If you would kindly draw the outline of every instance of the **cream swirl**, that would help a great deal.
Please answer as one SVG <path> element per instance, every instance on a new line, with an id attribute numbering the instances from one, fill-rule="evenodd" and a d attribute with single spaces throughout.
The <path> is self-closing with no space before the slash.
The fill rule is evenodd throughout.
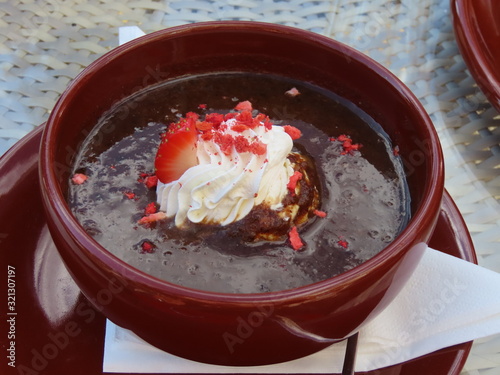
<path id="1" fill-rule="evenodd" d="M 194 223 L 201 223 L 226 225 L 239 220 L 246 216 L 254 206 L 264 203 L 273 208 L 279 208 L 288 191 L 287 184 L 294 172 L 288 156 L 293 146 L 293 140 L 283 127 L 274 125 L 249 127 L 244 130 L 235 130 L 236 119 L 232 118 L 224 122 L 217 131 L 221 137 L 244 138 L 245 145 L 256 143 L 264 146 L 265 152 L 237 151 L 238 147 L 232 143 L 229 149 L 213 138 L 198 137 L 196 148 L 198 164 L 186 170 L 179 179 L 166 184 L 159 182 L 157 188 L 157 200 L 167 217 L 175 217 L 175 225 L 181 227 L 188 220 Z"/>

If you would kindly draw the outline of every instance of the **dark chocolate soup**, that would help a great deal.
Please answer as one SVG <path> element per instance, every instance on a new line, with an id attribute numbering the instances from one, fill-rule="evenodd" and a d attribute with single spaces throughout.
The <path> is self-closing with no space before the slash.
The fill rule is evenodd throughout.
<path id="1" fill-rule="evenodd" d="M 409 221 L 409 197 L 402 166 L 398 156 L 394 155 L 391 142 L 380 126 L 353 104 L 332 93 L 311 85 L 277 76 L 242 73 L 218 73 L 172 80 L 144 90 L 120 102 L 105 114 L 84 143 L 74 165 L 74 173 L 83 173 L 89 177 L 83 184 L 70 184 L 68 200 L 74 214 L 91 236 L 117 257 L 145 272 L 170 282 L 197 289 L 229 293 L 257 293 L 290 289 L 330 278 L 356 266 L 377 254 L 395 238 Z M 149 227 L 137 224 L 148 204 L 156 201 L 156 189 L 147 187 L 141 177 L 154 172 L 154 160 L 160 137 L 167 125 L 190 111 L 202 114 L 213 112 L 228 113 L 239 101 L 250 100 L 255 110 L 267 114 L 276 125 L 292 125 L 302 130 L 302 137 L 294 141 L 296 149 L 312 158 L 316 166 L 321 197 L 320 210 L 326 212 L 326 217 L 314 216 L 298 229 L 305 246 L 299 251 L 293 250 L 287 238 L 277 241 L 244 242 L 231 226 L 206 228 L 184 232 L 173 225 L 171 220 L 164 220 Z M 363 144 L 359 151 L 345 153 L 341 142 L 332 140 L 343 134 L 349 136 L 353 142 Z M 284 93 L 295 86 L 301 93 L 293 97 Z"/>

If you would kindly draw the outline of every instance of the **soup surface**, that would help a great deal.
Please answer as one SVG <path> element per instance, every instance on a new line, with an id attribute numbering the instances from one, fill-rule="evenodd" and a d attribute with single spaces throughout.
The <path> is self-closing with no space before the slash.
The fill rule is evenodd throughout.
<path id="1" fill-rule="evenodd" d="M 353 104 L 332 93 L 311 85 L 277 76 L 242 73 L 216 73 L 168 81 L 139 92 L 117 104 L 104 115 L 84 143 L 74 165 L 74 172 L 88 177 L 83 183 L 69 184 L 68 201 L 73 213 L 90 235 L 109 251 L 136 268 L 164 280 L 192 288 L 225 293 L 258 293 L 290 289 L 327 279 L 346 271 L 374 256 L 395 238 L 409 220 L 409 197 L 401 162 L 390 141 L 380 126 Z M 302 153 L 313 160 L 320 199 L 320 215 L 314 216 L 297 229 L 304 246 L 297 250 L 293 249 L 288 238 L 250 241 L 244 235 L 248 222 L 242 221 L 224 226 L 197 225 L 179 230 L 168 218 L 147 226 L 138 224 L 147 206 L 156 200 L 156 191 L 145 184 L 145 179 L 154 173 L 154 161 L 162 133 L 169 123 L 177 121 L 189 111 L 201 114 L 213 112 L 228 113 L 239 101 L 252 102 L 254 110 L 267 114 L 275 125 L 293 125 L 303 133 L 294 143 L 294 151 Z M 354 151 L 346 150 L 341 139 L 345 135 L 361 147 Z M 298 89 L 298 95 L 285 94 L 292 88 Z"/>

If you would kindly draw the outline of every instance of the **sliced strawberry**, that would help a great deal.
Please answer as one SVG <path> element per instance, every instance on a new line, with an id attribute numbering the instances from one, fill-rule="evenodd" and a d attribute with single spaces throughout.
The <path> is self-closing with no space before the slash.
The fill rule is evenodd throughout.
<path id="1" fill-rule="evenodd" d="M 197 135 L 196 124 L 197 117 L 193 114 L 189 114 L 177 123 L 172 123 L 166 132 L 162 135 L 162 139 L 156 156 L 155 163 L 156 175 L 161 182 L 168 183 L 179 179 L 186 170 L 193 166 L 197 165 L 196 148 Z"/>

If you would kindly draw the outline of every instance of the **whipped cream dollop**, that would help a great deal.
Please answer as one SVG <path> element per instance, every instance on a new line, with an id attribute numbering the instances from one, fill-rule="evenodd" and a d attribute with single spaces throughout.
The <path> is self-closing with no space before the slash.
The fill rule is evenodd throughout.
<path id="1" fill-rule="evenodd" d="M 175 225 L 181 227 L 187 222 L 226 225 L 242 219 L 257 205 L 266 204 L 272 209 L 280 210 L 282 201 L 288 192 L 287 184 L 294 173 L 293 166 L 288 158 L 293 146 L 293 140 L 284 127 L 270 124 L 268 117 L 259 116 L 262 121 L 253 122 L 253 126 L 242 126 L 237 116 L 225 119 L 216 128 L 210 131 L 210 136 L 198 136 L 196 143 L 196 156 L 198 164 L 189 168 L 176 180 L 166 183 L 159 182 L 157 186 L 157 201 L 167 217 L 175 217 Z"/>

